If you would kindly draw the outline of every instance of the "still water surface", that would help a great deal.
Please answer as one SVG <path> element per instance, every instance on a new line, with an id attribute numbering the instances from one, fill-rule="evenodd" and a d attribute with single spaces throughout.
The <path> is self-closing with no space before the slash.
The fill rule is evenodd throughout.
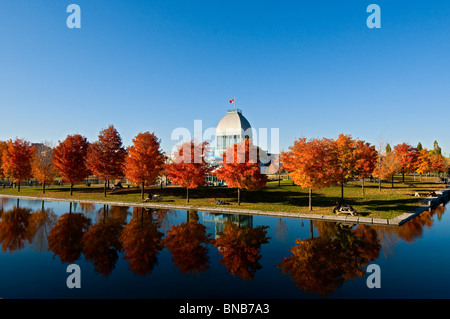
<path id="1" fill-rule="evenodd" d="M 350 225 L 290 218 L 207 213 L 199 211 L 163 210 L 149 210 L 133 207 L 121 207 L 87 204 L 8 199 L 2 198 L 0 206 L 0 298 L 165 298 L 263 298 L 270 299 L 327 298 L 450 298 L 450 219 L 443 205 L 430 212 L 425 212 L 400 227 Z M 79 264 L 81 271 L 81 289 L 69 289 L 66 284 L 68 264 Z M 381 270 L 381 288 L 368 289 L 366 282 L 369 275 L 366 271 L 368 264 L 378 264 Z"/>

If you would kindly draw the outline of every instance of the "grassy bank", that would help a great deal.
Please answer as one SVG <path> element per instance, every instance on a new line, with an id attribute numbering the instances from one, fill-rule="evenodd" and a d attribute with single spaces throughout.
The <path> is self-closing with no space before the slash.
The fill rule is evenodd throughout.
<path id="1" fill-rule="evenodd" d="M 186 190 L 178 187 L 156 188 L 148 188 L 145 193 L 158 194 L 163 196 L 161 203 L 168 204 L 216 207 L 216 198 L 229 203 L 226 208 L 234 208 L 269 211 L 298 213 L 331 214 L 336 201 L 340 201 L 341 190 L 339 186 L 313 191 L 313 211 L 308 211 L 308 190 L 292 184 L 292 180 L 283 180 L 279 187 L 277 181 L 269 182 L 265 189 L 254 191 L 241 191 L 241 205 L 237 206 L 237 190 L 224 187 L 203 187 L 190 191 L 190 202 L 186 204 Z M 420 181 L 418 177 L 414 182 L 411 177 L 407 177 L 404 184 L 398 176 L 392 188 L 391 182 L 382 184 L 381 192 L 378 188 L 378 183 L 365 182 L 365 197 L 362 196 L 361 182 L 353 182 L 346 184 L 344 190 L 345 202 L 351 204 L 358 212 L 362 216 L 374 218 L 391 218 L 412 210 L 419 206 L 421 198 L 412 196 L 415 192 L 426 193 L 432 190 L 438 190 L 443 188 L 443 184 L 436 184 L 437 178 L 424 178 Z M 88 187 L 79 185 L 74 187 L 73 196 L 70 197 L 69 186 L 51 186 L 46 188 L 46 193 L 43 195 L 41 187 L 22 187 L 19 193 L 16 188 L 0 188 L 0 194 L 43 197 L 98 200 L 119 201 L 134 203 L 142 203 L 140 188 L 132 187 L 114 191 L 109 191 L 104 198 L 102 185 L 95 185 Z M 410 187 L 409 183 L 414 183 L 414 187 Z"/>

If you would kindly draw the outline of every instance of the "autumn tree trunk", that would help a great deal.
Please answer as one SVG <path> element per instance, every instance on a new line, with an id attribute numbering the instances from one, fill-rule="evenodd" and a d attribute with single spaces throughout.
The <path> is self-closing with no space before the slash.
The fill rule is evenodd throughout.
<path id="1" fill-rule="evenodd" d="M 104 189 L 104 197 L 108 196 L 107 195 L 107 181 L 105 178 Z"/>
<path id="2" fill-rule="evenodd" d="M 75 184 L 71 183 L 70 186 L 70 194 L 72 197 L 73 193 L 73 185 Z"/>
<path id="3" fill-rule="evenodd" d="M 145 182 L 142 182 L 142 190 L 141 194 L 143 201 L 144 199 L 145 186 Z"/>
<path id="4" fill-rule="evenodd" d="M 45 180 L 43 183 L 43 194 L 45 194 Z"/>
<path id="5" fill-rule="evenodd" d="M 240 188 L 238 188 L 238 205 L 240 205 Z"/>
<path id="6" fill-rule="evenodd" d="M 406 174 L 402 173 L 402 182 L 405 183 L 405 175 Z"/>
<path id="7" fill-rule="evenodd" d="M 20 192 L 20 179 L 18 182 L 18 192 Z"/>
<path id="8" fill-rule="evenodd" d="M 186 199 L 188 204 L 189 202 L 189 189 L 187 186 L 186 191 L 187 191 L 186 194 L 187 194 L 186 197 L 187 195 Z"/>
<path id="9" fill-rule="evenodd" d="M 364 178 L 362 178 L 362 191 L 363 197 L 365 197 L 365 193 L 364 182 Z"/>
<path id="10" fill-rule="evenodd" d="M 313 189 L 309 188 L 309 211 L 312 211 L 312 190 Z"/>

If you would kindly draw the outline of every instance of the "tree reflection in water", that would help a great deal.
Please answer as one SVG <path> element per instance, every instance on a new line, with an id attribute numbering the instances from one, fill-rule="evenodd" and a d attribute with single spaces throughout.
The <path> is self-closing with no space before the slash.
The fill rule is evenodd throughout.
<path id="1" fill-rule="evenodd" d="M 1 217 L 0 228 L 0 241 L 2 244 L 2 251 L 8 251 L 12 252 L 15 250 L 22 249 L 27 241 L 28 242 L 31 243 L 33 236 L 33 230 L 30 226 L 31 209 L 23 208 L 16 206 L 10 210 L 3 212 Z"/>
<path id="2" fill-rule="evenodd" d="M 291 256 L 284 258 L 279 266 L 283 274 L 288 274 L 296 284 L 298 288 L 309 293 L 319 294 L 323 296 L 328 295 L 339 288 L 344 282 L 357 277 L 365 275 L 365 268 L 368 263 L 378 258 L 379 252 L 381 247 L 376 232 L 370 227 L 363 225 L 359 225 L 354 228 L 352 226 L 338 225 L 334 223 L 324 222 L 317 225 L 320 237 L 300 240 L 296 240 L 297 245 L 290 249 Z"/>
<path id="3" fill-rule="evenodd" d="M 198 213 L 194 211 L 190 211 L 188 214 L 188 222 L 177 225 L 172 225 L 170 230 L 168 230 L 166 236 L 163 241 L 163 245 L 168 248 L 168 249 L 172 255 L 172 259 L 175 265 L 179 268 L 182 273 L 195 272 L 202 272 L 207 270 L 209 262 L 207 243 L 208 244 L 212 243 L 211 234 L 206 234 L 206 228 L 207 227 L 197 222 L 199 221 Z"/>
<path id="4" fill-rule="evenodd" d="M 54 253 L 54 258 L 57 254 L 63 263 L 67 262 L 72 263 L 79 259 L 83 248 L 82 239 L 84 234 L 89 228 L 91 224 L 91 220 L 83 215 L 82 213 L 74 213 L 70 212 L 62 215 L 60 217 L 52 229 L 51 229 L 47 238 L 48 240 L 49 250 Z"/>
<path id="5" fill-rule="evenodd" d="M 220 261 L 232 275 L 237 275 L 246 280 L 253 280 L 255 272 L 261 268 L 259 261 L 261 257 L 260 252 L 261 245 L 268 243 L 270 239 L 267 235 L 267 230 L 268 226 L 259 226 L 254 228 L 250 227 L 243 227 L 241 228 L 235 224 L 230 222 L 226 222 L 224 230 L 216 240 L 215 245 L 219 252 L 223 257 Z"/>
<path id="6" fill-rule="evenodd" d="M 443 204 L 430 211 L 425 211 L 420 214 L 399 227 L 386 227 L 374 225 L 372 226 L 376 231 L 379 237 L 385 252 L 387 251 L 393 253 L 393 247 L 397 242 L 399 240 L 403 240 L 410 243 L 422 237 L 424 228 L 431 228 L 435 220 L 433 219 L 436 214 L 438 220 L 441 220 L 446 208 Z"/>
<path id="7" fill-rule="evenodd" d="M 110 208 L 106 205 L 97 212 L 97 222 L 88 229 L 84 234 L 82 239 L 83 253 L 86 259 L 87 260 L 93 262 L 94 267 L 95 270 L 105 276 L 110 275 L 118 259 L 118 252 L 121 248 L 119 237 L 124 226 L 126 219 L 128 207 L 124 207 L 114 206 Z"/>
<path id="8" fill-rule="evenodd" d="M 136 206 L 133 210 L 133 216 L 129 223 L 126 224 L 120 235 L 119 240 L 122 246 L 122 250 L 125 254 L 124 258 L 129 260 L 129 267 L 135 274 L 142 275 L 151 274 L 155 264 L 157 263 L 157 253 L 163 248 L 162 245 L 161 240 L 164 234 L 158 230 L 158 223 L 153 217 L 153 212 Z"/>
<path id="9" fill-rule="evenodd" d="M 36 211 L 31 214 L 30 225 L 31 231 L 34 235 L 32 239 L 32 243 L 36 250 L 40 252 L 48 251 L 49 250 L 47 238 L 51 229 L 56 223 L 58 218 L 52 209 L 44 209 L 42 206 L 42 209 Z"/>

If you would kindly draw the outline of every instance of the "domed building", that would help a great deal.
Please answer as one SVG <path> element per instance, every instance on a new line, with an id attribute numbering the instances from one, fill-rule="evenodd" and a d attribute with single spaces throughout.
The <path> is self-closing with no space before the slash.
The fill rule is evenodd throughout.
<path id="1" fill-rule="evenodd" d="M 221 157 L 228 147 L 229 147 L 244 140 L 247 137 L 251 139 L 253 135 L 251 126 L 249 122 L 242 114 L 242 110 L 238 109 L 228 110 L 226 115 L 220 120 L 216 128 L 215 144 L 214 157 Z"/>

